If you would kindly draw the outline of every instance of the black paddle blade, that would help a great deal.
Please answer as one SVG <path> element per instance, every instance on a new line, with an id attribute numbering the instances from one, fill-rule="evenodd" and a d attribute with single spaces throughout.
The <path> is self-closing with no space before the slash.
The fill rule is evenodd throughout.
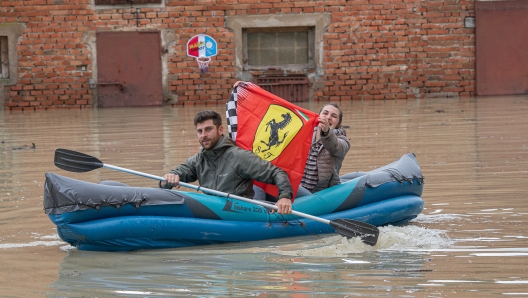
<path id="1" fill-rule="evenodd" d="M 372 225 L 363 222 L 347 219 L 338 219 L 330 221 L 330 225 L 340 234 L 347 237 L 347 238 L 360 237 L 363 242 L 373 247 L 377 242 L 379 234 L 379 229 Z"/>
<path id="2" fill-rule="evenodd" d="M 59 149 L 56 148 L 54 162 L 57 167 L 64 170 L 72 172 L 77 172 L 79 173 L 86 172 L 103 167 L 103 163 L 98 159 L 92 156 L 87 155 L 83 153 L 65 149 Z"/>

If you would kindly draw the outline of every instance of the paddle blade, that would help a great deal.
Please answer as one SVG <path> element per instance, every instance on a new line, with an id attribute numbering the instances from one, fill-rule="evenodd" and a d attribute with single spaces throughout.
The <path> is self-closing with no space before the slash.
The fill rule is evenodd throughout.
<path id="1" fill-rule="evenodd" d="M 86 155 L 86 154 L 70 150 L 60 148 L 55 150 L 55 155 L 54 162 L 57 167 L 64 170 L 72 172 L 76 172 L 80 173 L 82 172 L 86 172 L 103 167 L 103 163 L 98 159 L 92 156 Z"/>
<path id="2" fill-rule="evenodd" d="M 363 242 L 373 247 L 377 242 L 379 234 L 379 229 L 372 225 L 363 222 L 347 219 L 338 219 L 330 221 L 330 225 L 340 234 L 347 237 L 347 238 L 360 237 Z"/>

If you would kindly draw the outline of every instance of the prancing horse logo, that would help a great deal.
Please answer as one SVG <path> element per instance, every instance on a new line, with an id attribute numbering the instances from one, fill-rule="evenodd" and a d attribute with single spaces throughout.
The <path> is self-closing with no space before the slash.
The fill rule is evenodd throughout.
<path id="1" fill-rule="evenodd" d="M 269 151 L 270 147 L 275 145 L 277 147 L 284 142 L 289 132 L 290 131 L 285 132 L 282 140 L 280 140 L 279 131 L 285 129 L 287 125 L 291 122 L 292 117 L 290 113 L 286 113 L 281 115 L 283 119 L 282 121 L 277 123 L 274 119 L 270 120 L 266 125 L 266 130 L 267 132 L 269 127 L 270 131 L 270 136 L 267 144 L 265 141 L 261 140 L 261 144 L 262 143 L 269 147 L 261 151 L 262 152 Z"/>
<path id="2" fill-rule="evenodd" d="M 270 162 L 277 158 L 293 139 L 302 128 L 304 124 L 301 118 L 294 112 L 282 106 L 273 104 L 268 107 L 268 110 L 262 118 L 260 123 L 257 129 L 253 143 L 253 152 L 261 157 L 261 158 Z"/>

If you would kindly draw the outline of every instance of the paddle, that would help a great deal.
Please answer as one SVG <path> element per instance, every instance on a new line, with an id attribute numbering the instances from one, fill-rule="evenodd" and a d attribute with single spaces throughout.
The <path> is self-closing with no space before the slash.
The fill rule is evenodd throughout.
<path id="1" fill-rule="evenodd" d="M 82 153 L 70 150 L 58 148 L 55 152 L 54 162 L 56 166 L 64 170 L 72 172 L 86 172 L 103 167 L 152 179 L 162 181 L 166 180 L 162 177 L 153 175 L 111 165 L 105 164 L 95 157 Z M 379 234 L 378 228 L 372 225 L 359 221 L 347 219 L 341 219 L 329 220 L 292 210 L 291 214 L 310 219 L 332 226 L 339 234 L 348 238 L 356 237 L 360 237 L 363 242 L 372 246 L 376 244 Z M 277 206 L 265 203 L 261 201 L 254 200 L 205 188 L 182 182 L 179 182 L 180 185 L 189 188 L 224 197 L 237 199 L 243 201 L 259 205 L 276 210 L 278 210 Z"/>

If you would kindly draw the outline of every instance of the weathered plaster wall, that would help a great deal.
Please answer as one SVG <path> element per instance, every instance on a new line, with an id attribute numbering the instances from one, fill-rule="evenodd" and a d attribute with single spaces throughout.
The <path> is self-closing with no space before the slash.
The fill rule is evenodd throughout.
<path id="1" fill-rule="evenodd" d="M 9 78 L 0 78 L 0 107 L 5 105 L 5 90 L 10 88 L 5 88 L 5 86 L 11 86 L 17 83 L 18 76 L 18 72 L 17 63 L 18 59 L 17 44 L 21 35 L 22 35 L 24 31 L 25 25 L 21 23 L 5 22 L 0 22 L 0 36 L 6 36 L 8 43 L 7 47 L 8 51 L 8 58 Z"/>

